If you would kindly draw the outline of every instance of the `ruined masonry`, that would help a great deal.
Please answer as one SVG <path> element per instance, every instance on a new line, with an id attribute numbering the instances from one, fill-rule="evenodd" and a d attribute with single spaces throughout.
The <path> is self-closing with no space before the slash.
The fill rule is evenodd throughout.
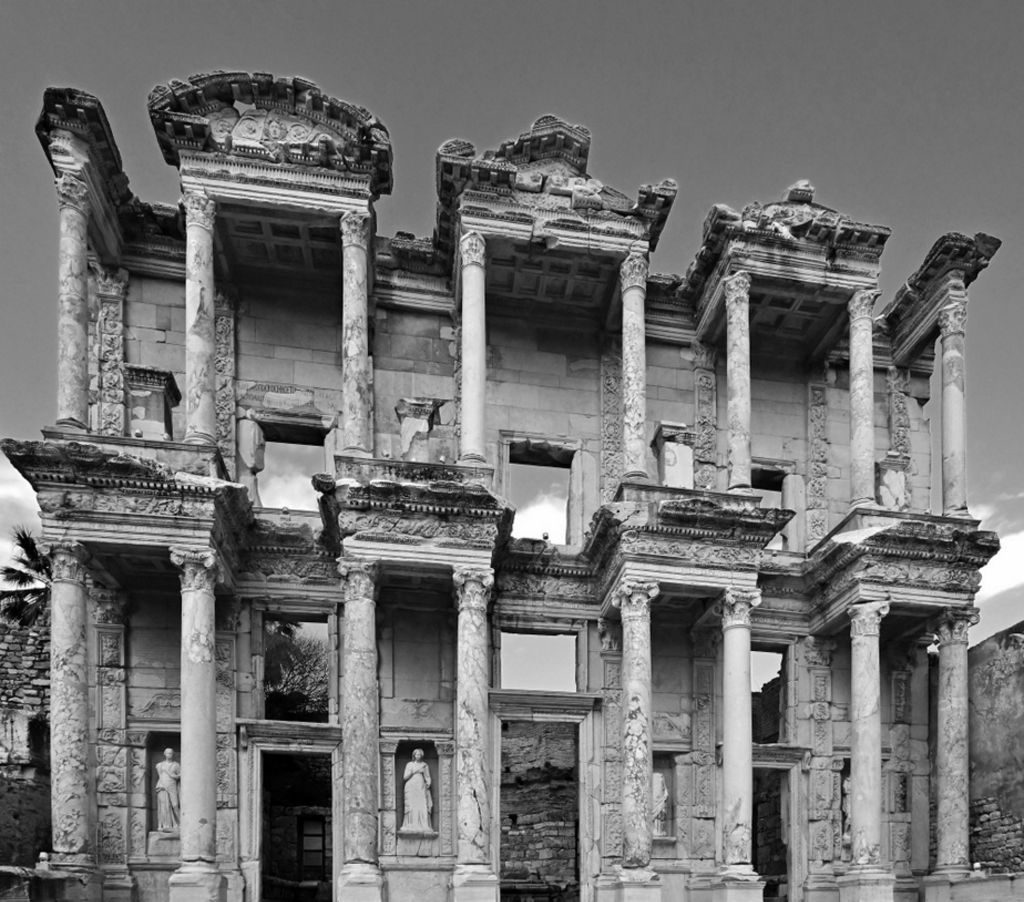
<path id="1" fill-rule="evenodd" d="M 764 898 L 827 902 L 993 899 L 969 859 L 967 642 L 981 570 L 999 544 L 969 513 L 965 482 L 964 350 L 969 288 L 1000 246 L 988 235 L 943 234 L 894 297 L 879 300 L 879 263 L 890 232 L 820 205 L 809 183 L 796 183 L 777 201 L 710 209 L 695 259 L 684 276 L 651 273 L 649 266 L 677 191 L 670 179 L 625 195 L 589 175 L 590 131 L 548 115 L 491 151 L 454 138 L 436 152 L 437 219 L 432 237 L 377 235 L 375 205 L 392 190 L 392 143 L 376 116 L 301 79 L 218 71 L 153 89 L 147 105 L 161 152 L 180 177 L 181 201 L 171 207 L 134 197 L 100 101 L 76 89 L 47 89 L 36 131 L 56 176 L 59 223 L 59 382 L 56 419 L 40 441 L 5 439 L 3 450 L 36 491 L 52 568 L 51 696 L 52 879 L 68 899 L 158 902 L 324 899 L 352 902 L 546 900 L 738 902 Z M 309 623 L 324 635 L 322 716 L 277 716 L 271 649 Z M 500 645 L 512 633 L 571 637 L 576 692 L 503 688 Z M 520 465 L 567 473 L 566 543 L 511 537 L 514 511 L 507 500 Z M 259 503 L 260 471 L 275 442 L 323 448 L 318 511 L 271 509 Z M 751 697 L 751 657 L 774 651 L 782 666 L 773 690 Z M 924 409 L 934 368 L 942 374 L 937 456 Z M 510 766 L 503 756 L 541 741 L 552 753 Z M 938 642 L 938 681 L 930 685 L 927 647 Z"/>

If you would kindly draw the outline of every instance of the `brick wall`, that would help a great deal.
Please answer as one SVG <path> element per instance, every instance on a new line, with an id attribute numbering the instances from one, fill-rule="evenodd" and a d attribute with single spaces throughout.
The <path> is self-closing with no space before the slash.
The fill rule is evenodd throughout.
<path id="1" fill-rule="evenodd" d="M 985 869 L 1002 872 L 1024 872 L 1024 818 L 1015 814 L 1004 812 L 996 798 L 987 797 L 971 801 L 970 853 L 972 862 L 980 864 Z"/>

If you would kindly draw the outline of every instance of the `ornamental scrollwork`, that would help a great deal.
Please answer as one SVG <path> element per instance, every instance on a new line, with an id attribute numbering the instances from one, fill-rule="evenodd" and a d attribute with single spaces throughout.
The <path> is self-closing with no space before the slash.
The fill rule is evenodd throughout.
<path id="1" fill-rule="evenodd" d="M 377 583 L 380 572 L 380 566 L 378 562 L 374 561 L 340 558 L 338 562 L 338 572 L 343 582 L 343 592 L 346 603 L 350 601 L 367 600 L 372 600 L 376 597 Z"/>
<path id="2" fill-rule="evenodd" d="M 453 577 L 459 612 L 467 609 L 474 610 L 486 610 L 490 595 L 490 591 L 494 583 L 494 574 L 492 568 L 479 568 L 466 567 L 454 569 Z"/>
<path id="3" fill-rule="evenodd" d="M 216 208 L 216 203 L 205 194 L 190 191 L 183 194 L 180 202 L 185 211 L 186 217 L 186 225 L 191 226 L 195 225 L 212 232 L 213 228 Z"/>
<path id="4" fill-rule="evenodd" d="M 640 288 L 646 290 L 646 286 L 649 272 L 649 263 L 646 255 L 634 251 L 629 254 L 620 266 L 620 285 L 622 293 L 631 288 Z"/>
<path id="5" fill-rule="evenodd" d="M 881 620 L 888 614 L 890 607 L 887 602 L 868 602 L 851 605 L 848 612 L 851 619 L 851 635 L 860 637 L 879 636 Z"/>
<path id="6" fill-rule="evenodd" d="M 216 553 L 212 549 L 199 546 L 171 546 L 170 551 L 171 562 L 181 570 L 181 591 L 200 591 L 213 592 L 219 574 L 219 564 Z"/>
<path id="7" fill-rule="evenodd" d="M 848 305 L 848 314 L 851 321 L 864 318 L 871 318 L 875 303 L 881 292 L 877 289 L 859 289 L 853 293 Z"/>
<path id="8" fill-rule="evenodd" d="M 966 609 L 949 609 L 940 614 L 935 623 L 934 628 L 940 646 L 955 644 L 966 645 L 968 641 L 970 628 L 980 622 L 980 614 L 978 610 L 971 608 Z"/>
<path id="9" fill-rule="evenodd" d="M 759 589 L 747 589 L 736 587 L 727 587 L 724 592 L 721 603 L 722 621 L 723 629 L 739 626 L 750 626 L 751 620 L 751 611 L 761 604 L 761 593 Z"/>
<path id="10" fill-rule="evenodd" d="M 486 250 L 486 242 L 480 233 L 474 231 L 466 234 L 460 239 L 460 256 L 463 266 L 473 265 L 484 266 Z"/>
<path id="11" fill-rule="evenodd" d="M 342 216 L 340 222 L 342 241 L 343 247 L 355 245 L 365 249 L 368 245 L 370 216 L 366 213 L 353 211 Z"/>
<path id="12" fill-rule="evenodd" d="M 65 171 L 54 180 L 57 193 L 59 207 L 63 209 L 69 207 L 74 209 L 88 217 L 90 208 L 89 193 L 86 183 L 79 177 Z"/>

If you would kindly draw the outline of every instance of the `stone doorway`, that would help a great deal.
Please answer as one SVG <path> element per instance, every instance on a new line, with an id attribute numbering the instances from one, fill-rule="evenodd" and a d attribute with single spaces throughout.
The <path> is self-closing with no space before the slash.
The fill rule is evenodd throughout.
<path id="1" fill-rule="evenodd" d="M 502 720 L 501 725 L 499 811 L 501 900 L 511 902 L 580 902 L 579 842 L 580 784 L 579 723 L 539 720 Z"/>
<path id="2" fill-rule="evenodd" d="M 263 754 L 261 806 L 260 886 L 262 902 L 328 902 L 332 901 L 333 870 L 332 757 L 326 753 L 290 754 L 270 752 Z"/>
<path id="3" fill-rule="evenodd" d="M 753 866 L 765 884 L 763 899 L 791 902 L 795 899 L 791 886 L 789 862 L 791 858 L 789 804 L 789 771 L 780 769 L 754 767 L 753 822 L 755 826 L 752 841 Z"/>

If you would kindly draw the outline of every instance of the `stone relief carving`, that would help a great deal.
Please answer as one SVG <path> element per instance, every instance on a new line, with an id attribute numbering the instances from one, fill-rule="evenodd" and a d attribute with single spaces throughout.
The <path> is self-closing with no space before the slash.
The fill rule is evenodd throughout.
<path id="1" fill-rule="evenodd" d="M 631 288 L 646 288 L 649 267 L 647 256 L 634 251 L 629 254 L 620 266 L 620 287 L 623 292 Z"/>
<path id="2" fill-rule="evenodd" d="M 811 385 L 810 390 L 810 402 L 808 412 L 809 452 L 806 506 L 808 548 L 828 534 L 828 469 L 830 453 L 828 434 L 828 418 L 827 391 L 825 385 Z"/>
<path id="3" fill-rule="evenodd" d="M 433 799 L 431 789 L 431 778 L 428 765 L 424 760 L 423 749 L 417 748 L 412 752 L 412 760 L 406 765 L 403 776 L 404 790 L 404 800 L 403 821 L 399 833 L 406 834 L 414 834 L 433 833 L 432 825 Z"/>
<path id="4" fill-rule="evenodd" d="M 699 489 L 714 490 L 717 484 L 717 401 L 716 352 L 712 346 L 698 342 L 692 344 L 695 394 L 695 423 L 696 437 L 694 447 L 694 486 Z"/>
<path id="5" fill-rule="evenodd" d="M 180 822 L 180 787 L 181 771 L 180 764 L 174 760 L 175 751 L 168 747 L 164 752 L 164 759 L 156 765 L 157 780 L 155 793 L 156 801 L 156 819 L 158 832 L 177 835 Z"/>
<path id="6" fill-rule="evenodd" d="M 183 194 L 180 202 L 186 214 L 186 221 L 188 226 L 198 226 L 212 232 L 214 224 L 216 206 L 215 202 L 204 194 L 190 191 Z"/>
<path id="7" fill-rule="evenodd" d="M 214 314 L 215 318 L 214 329 L 215 349 L 214 358 L 215 380 L 215 397 L 214 401 L 217 429 L 217 443 L 230 477 L 235 477 L 235 410 L 236 406 L 235 389 L 235 312 L 231 297 L 218 290 L 215 294 Z"/>
<path id="8" fill-rule="evenodd" d="M 601 428 L 602 432 L 601 455 L 601 489 L 603 503 L 611 502 L 622 474 L 623 458 L 622 443 L 623 439 L 622 420 L 623 415 L 621 350 L 618 342 L 610 339 L 601 356 Z"/>
<path id="9" fill-rule="evenodd" d="M 908 408 L 909 380 L 909 370 L 892 366 L 887 369 L 886 377 L 890 439 L 890 453 L 902 459 L 909 459 L 911 450 L 910 443 L 910 420 Z"/>
<path id="10" fill-rule="evenodd" d="M 668 827 L 670 820 L 670 794 L 663 774 L 655 770 L 652 775 L 651 793 L 652 803 L 652 833 L 655 838 L 662 838 L 668 836 Z"/>
<path id="11" fill-rule="evenodd" d="M 486 242 L 480 233 L 474 231 L 466 234 L 460 239 L 460 255 L 463 266 L 472 265 L 484 266 L 486 254 Z"/>
<path id="12" fill-rule="evenodd" d="M 88 187 L 82 179 L 68 172 L 62 172 L 55 180 L 59 208 L 70 207 L 87 216 L 89 215 L 90 205 Z"/>
<path id="13" fill-rule="evenodd" d="M 125 270 L 111 269 L 95 266 L 96 284 L 100 305 L 97 321 L 99 406 L 99 430 L 101 434 L 121 436 L 125 434 L 124 329 L 123 322 L 123 304 L 128 282 L 128 274 Z"/>

